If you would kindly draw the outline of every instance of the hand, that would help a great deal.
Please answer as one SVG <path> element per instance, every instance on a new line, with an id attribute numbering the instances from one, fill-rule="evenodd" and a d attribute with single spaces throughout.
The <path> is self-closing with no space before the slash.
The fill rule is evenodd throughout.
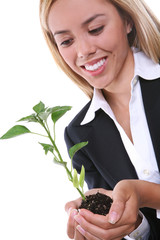
<path id="1" fill-rule="evenodd" d="M 77 228 L 79 231 L 86 239 L 91 240 L 99 240 L 97 239 L 109 240 L 113 239 L 115 240 L 119 240 L 121 239 L 132 232 L 141 222 L 141 218 L 139 217 L 135 219 L 130 215 L 124 215 L 121 219 L 121 220 L 114 224 L 109 223 L 109 219 L 107 214 L 107 216 L 96 215 L 86 210 L 82 209 L 83 210 L 80 210 L 79 214 L 75 216 L 75 219 L 79 225 L 78 224 Z"/>
<path id="2" fill-rule="evenodd" d="M 105 239 L 113 239 L 117 240 L 122 238 L 129 234 L 138 227 L 141 222 L 141 218 L 138 214 L 139 208 L 139 201 L 137 193 L 135 190 L 134 185 L 131 187 L 128 181 L 122 181 L 117 185 L 112 193 L 113 203 L 108 216 L 104 216 L 96 215 L 84 209 L 80 210 L 79 214 L 75 216 L 75 220 L 80 224 L 76 227 L 79 231 L 85 238 L 89 240 Z M 106 190 L 105 194 L 106 193 L 108 195 Z"/>
<path id="3" fill-rule="evenodd" d="M 69 202 L 65 205 L 65 209 L 69 216 L 68 218 L 67 229 L 67 234 L 69 238 L 77 240 L 85 240 L 86 238 L 81 234 L 80 233 L 77 229 L 78 225 L 74 218 L 75 216 L 79 214 L 78 209 L 81 203 L 82 199 L 83 198 L 79 198 L 77 199 Z M 103 189 L 93 189 L 86 192 L 85 195 L 89 195 L 97 193 L 98 191 L 100 192 L 111 196 L 111 191 L 107 191 Z"/>
<path id="4" fill-rule="evenodd" d="M 130 212 L 130 214 L 134 216 L 135 215 L 138 213 L 139 209 L 141 206 L 141 201 L 140 194 L 138 190 L 138 188 L 140 181 L 138 180 L 121 180 L 123 181 L 118 182 L 113 191 L 112 194 L 113 203 L 110 210 L 109 215 L 109 222 L 113 224 L 120 220 L 127 210 L 127 208 Z"/>
<path id="5" fill-rule="evenodd" d="M 69 218 L 68 216 L 67 230 L 67 234 L 69 238 L 73 239 L 73 238 L 75 239 L 79 237 L 79 240 L 84 240 L 84 238 L 76 229 L 77 224 L 74 219 L 74 218 L 78 213 L 78 209 L 81 203 L 82 199 L 80 198 L 77 199 L 77 200 L 69 202 L 65 205 L 65 210 L 68 214 Z"/>

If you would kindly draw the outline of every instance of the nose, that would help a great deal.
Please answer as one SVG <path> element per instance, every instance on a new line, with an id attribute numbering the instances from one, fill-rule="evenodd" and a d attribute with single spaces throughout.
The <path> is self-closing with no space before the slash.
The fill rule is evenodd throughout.
<path id="1" fill-rule="evenodd" d="M 81 37 L 79 37 L 79 40 L 78 38 L 76 46 L 77 50 L 77 54 L 78 58 L 85 58 L 95 53 L 96 52 L 96 48 L 93 41 L 90 41 L 89 39 Z"/>

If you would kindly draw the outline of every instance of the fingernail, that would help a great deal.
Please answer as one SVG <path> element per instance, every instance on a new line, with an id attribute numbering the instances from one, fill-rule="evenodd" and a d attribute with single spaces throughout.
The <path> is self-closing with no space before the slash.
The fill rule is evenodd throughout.
<path id="1" fill-rule="evenodd" d="M 73 219 L 75 215 L 76 216 L 78 213 L 79 212 L 75 209 L 71 209 L 69 215 L 70 213 L 70 215 Z"/>
<path id="2" fill-rule="evenodd" d="M 84 236 L 85 236 L 85 230 L 79 225 L 76 227 L 79 232 Z"/>
<path id="3" fill-rule="evenodd" d="M 80 217 L 77 215 L 75 215 L 74 218 L 76 221 L 77 222 L 80 224 Z"/>
<path id="4" fill-rule="evenodd" d="M 68 216 L 69 215 L 72 209 L 72 207 L 70 207 L 67 212 Z"/>
<path id="5" fill-rule="evenodd" d="M 114 211 L 109 214 L 109 218 L 108 222 L 112 224 L 115 224 L 117 222 L 118 218 L 118 214 Z"/>
<path id="6" fill-rule="evenodd" d="M 82 213 L 81 209 L 78 209 L 79 214 L 83 216 L 83 211 Z"/>

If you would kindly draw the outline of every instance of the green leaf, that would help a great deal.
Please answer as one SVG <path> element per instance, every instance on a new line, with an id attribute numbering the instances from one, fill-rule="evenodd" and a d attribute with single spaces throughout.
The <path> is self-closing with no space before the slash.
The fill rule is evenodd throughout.
<path id="1" fill-rule="evenodd" d="M 40 101 L 38 104 L 33 107 L 33 109 L 38 115 L 40 112 L 44 112 L 45 111 L 45 107 L 44 103 Z"/>
<path id="2" fill-rule="evenodd" d="M 60 166 L 66 167 L 67 163 L 67 162 L 62 161 L 64 162 L 58 161 L 55 157 L 54 160 L 53 160 L 55 164 L 62 165 Z"/>
<path id="3" fill-rule="evenodd" d="M 49 115 L 49 113 L 47 112 L 41 112 L 37 115 L 41 118 L 39 119 L 46 121 Z"/>
<path id="4" fill-rule="evenodd" d="M 59 106 L 54 106 L 56 107 L 49 108 L 48 107 L 47 112 L 49 112 L 49 114 L 51 114 L 56 111 L 61 107 Z"/>
<path id="5" fill-rule="evenodd" d="M 18 122 L 23 121 L 34 122 L 38 122 L 38 120 L 36 118 L 35 114 L 34 114 L 24 117 L 17 121 Z"/>
<path id="6" fill-rule="evenodd" d="M 46 156 L 48 152 L 49 152 L 53 153 L 54 147 L 52 145 L 43 143 L 39 143 L 43 148 L 45 152 Z"/>
<path id="7" fill-rule="evenodd" d="M 77 171 L 78 170 L 74 169 L 73 176 L 73 186 L 76 188 L 80 187 L 79 186 L 78 176 Z"/>
<path id="8" fill-rule="evenodd" d="M 15 137 L 26 133 L 31 133 L 29 129 L 22 125 L 17 125 L 13 127 L 4 134 L 0 139 L 7 139 Z"/>
<path id="9" fill-rule="evenodd" d="M 79 184 L 82 189 L 83 189 L 85 177 L 85 169 L 83 165 L 82 166 L 81 171 L 79 179 Z"/>
<path id="10" fill-rule="evenodd" d="M 49 110 L 52 110 L 51 117 L 54 123 L 56 123 L 58 119 L 62 117 L 65 113 L 71 109 L 71 107 L 69 106 L 60 106 L 56 107 Z"/>
<path id="11" fill-rule="evenodd" d="M 77 144 L 76 144 L 69 149 L 69 154 L 71 159 L 73 159 L 73 158 L 75 154 L 75 153 L 88 144 L 88 142 L 82 142 Z"/>

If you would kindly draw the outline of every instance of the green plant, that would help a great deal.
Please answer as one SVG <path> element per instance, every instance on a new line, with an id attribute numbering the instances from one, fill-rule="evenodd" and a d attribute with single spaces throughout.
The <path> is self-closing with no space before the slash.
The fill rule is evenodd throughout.
<path id="1" fill-rule="evenodd" d="M 56 144 L 56 136 L 55 127 L 56 123 L 65 113 L 71 109 L 71 107 L 69 106 L 58 106 L 50 108 L 46 107 L 44 103 L 43 102 L 39 102 L 38 104 L 33 107 L 34 113 L 26 117 L 21 118 L 18 122 L 23 121 L 32 122 L 40 124 L 41 126 L 45 131 L 45 135 L 38 133 L 33 132 L 23 125 L 16 125 L 14 126 L 3 135 L 0 139 L 8 139 L 24 134 L 29 133 L 39 135 L 45 137 L 47 137 L 50 141 L 50 143 L 40 143 L 40 144 L 43 148 L 46 155 L 49 152 L 53 154 L 54 163 L 58 164 L 64 167 L 67 173 L 68 177 L 68 179 L 72 182 L 74 187 L 78 190 L 78 191 L 84 200 L 85 198 L 83 188 L 84 187 L 85 171 L 84 166 L 82 166 L 79 178 L 76 169 L 73 169 L 72 162 L 72 160 L 76 152 L 88 144 L 88 142 L 83 142 L 75 144 L 74 146 L 69 149 L 69 153 L 71 160 L 71 167 L 70 171 L 67 166 L 67 162 L 65 161 L 64 161 Z M 48 121 L 49 116 L 50 116 L 53 123 L 53 127 L 52 134 L 48 124 Z"/>

